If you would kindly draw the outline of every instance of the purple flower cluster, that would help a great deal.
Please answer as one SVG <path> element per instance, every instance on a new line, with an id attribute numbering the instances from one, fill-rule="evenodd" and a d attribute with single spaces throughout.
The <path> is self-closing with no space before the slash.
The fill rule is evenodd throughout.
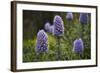
<path id="1" fill-rule="evenodd" d="M 48 21 L 45 25 L 45 30 L 49 32 L 50 23 Z"/>
<path id="2" fill-rule="evenodd" d="M 54 18 L 53 24 L 54 26 L 54 35 L 58 36 L 62 36 L 64 33 L 64 26 L 62 18 L 58 15 L 57 14 Z"/>
<path id="3" fill-rule="evenodd" d="M 47 52 L 48 50 L 48 37 L 44 30 L 40 30 L 37 35 L 37 39 L 36 48 L 36 52 L 39 53 Z"/>
<path id="4" fill-rule="evenodd" d="M 73 20 L 73 13 L 72 12 L 68 12 L 66 16 L 66 19 L 70 20 L 68 21 Z"/>
<path id="5" fill-rule="evenodd" d="M 83 42 L 81 38 L 77 39 L 76 39 L 73 44 L 73 50 L 75 53 L 82 54 L 82 53 L 84 50 L 84 46 Z"/>
<path id="6" fill-rule="evenodd" d="M 49 28 L 49 32 L 53 34 L 54 34 L 54 25 L 51 25 Z"/>
<path id="7" fill-rule="evenodd" d="M 48 31 L 48 32 L 53 34 L 54 30 L 54 25 L 50 25 L 50 23 L 48 21 L 45 25 L 45 30 Z"/>
<path id="8" fill-rule="evenodd" d="M 88 14 L 86 13 L 80 13 L 80 18 L 79 19 L 81 24 L 87 24 L 88 22 Z"/>

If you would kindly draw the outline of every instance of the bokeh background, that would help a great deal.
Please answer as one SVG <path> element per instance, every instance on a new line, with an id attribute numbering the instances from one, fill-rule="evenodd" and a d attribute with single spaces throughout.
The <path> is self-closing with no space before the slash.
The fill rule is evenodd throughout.
<path id="1" fill-rule="evenodd" d="M 91 59 L 91 14 L 89 13 L 88 12 L 89 18 L 88 24 L 84 25 L 84 32 L 81 32 L 81 31 L 83 28 L 80 23 L 79 20 L 80 13 L 73 13 L 73 19 L 69 24 L 69 22 L 66 18 L 66 16 L 67 12 L 58 12 L 42 11 L 35 11 L 27 10 L 23 10 L 23 62 L 31 62 L 48 61 L 57 61 L 56 58 L 56 40 L 52 34 L 47 32 L 44 28 L 46 22 L 49 22 L 52 26 L 53 24 L 53 20 L 55 15 L 58 15 L 62 17 L 64 23 L 64 27 L 66 31 L 67 32 L 63 34 L 66 35 L 67 35 L 66 40 L 62 38 L 61 41 L 61 51 L 62 55 L 60 56 L 62 56 L 61 60 L 78 60 L 87 59 Z M 38 31 L 42 29 L 44 29 L 48 36 L 49 49 L 48 52 L 49 53 L 43 54 L 42 53 L 38 60 L 37 59 L 36 52 L 35 51 L 37 35 Z M 73 47 L 73 43 L 75 39 L 80 38 L 81 33 L 83 33 L 84 37 L 83 35 L 84 47 L 84 52 L 82 57 L 80 57 L 80 55 L 75 53 L 72 51 Z"/>

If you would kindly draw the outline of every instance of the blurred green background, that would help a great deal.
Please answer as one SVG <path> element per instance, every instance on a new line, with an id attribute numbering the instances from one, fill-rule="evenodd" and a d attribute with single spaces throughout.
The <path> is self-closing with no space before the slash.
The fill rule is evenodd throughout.
<path id="1" fill-rule="evenodd" d="M 55 15 L 60 15 L 62 17 L 64 24 L 64 26 L 65 30 L 64 35 L 68 36 L 61 39 L 61 48 L 60 46 L 61 52 L 61 56 L 62 56 L 61 60 L 76 60 L 87 59 L 91 59 L 91 23 L 90 18 L 91 20 L 91 14 L 89 14 L 89 20 L 88 24 L 84 25 L 83 39 L 84 43 L 84 51 L 83 56 L 81 59 L 80 55 L 76 54 L 77 53 L 72 52 L 73 47 L 73 43 L 75 39 L 80 38 L 81 30 L 82 28 L 83 30 L 83 28 L 80 23 L 79 20 L 79 14 L 81 13 L 73 13 L 73 19 L 70 23 L 66 18 L 66 13 L 68 12 L 58 12 L 42 11 L 35 11 L 27 10 L 23 10 L 23 62 L 31 62 L 48 61 L 56 61 L 57 54 L 56 51 L 56 40 L 54 36 L 55 35 L 49 34 L 51 33 L 46 32 L 48 36 L 48 42 L 49 48 L 48 53 L 44 54 L 41 54 L 38 60 L 36 54 L 35 50 L 36 40 L 37 34 L 39 30 L 44 29 L 45 31 L 44 26 L 46 22 L 50 22 L 51 26 L 53 24 L 53 20 Z"/>

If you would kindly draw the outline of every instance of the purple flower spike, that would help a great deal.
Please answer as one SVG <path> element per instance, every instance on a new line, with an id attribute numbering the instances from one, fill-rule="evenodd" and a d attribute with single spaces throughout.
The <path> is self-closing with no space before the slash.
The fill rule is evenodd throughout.
<path id="1" fill-rule="evenodd" d="M 48 50 L 48 37 L 44 30 L 40 30 L 37 35 L 37 39 L 36 48 L 36 52 L 39 53 L 47 52 Z"/>
<path id="2" fill-rule="evenodd" d="M 80 18 L 79 19 L 81 24 L 87 24 L 88 22 L 88 14 L 86 13 L 80 13 Z"/>
<path id="3" fill-rule="evenodd" d="M 73 50 L 75 53 L 82 54 L 84 50 L 84 47 L 82 39 L 80 38 L 81 39 L 76 39 L 74 42 L 73 46 Z"/>
<path id="4" fill-rule="evenodd" d="M 66 16 L 67 19 L 69 20 L 73 20 L 73 13 L 72 12 L 68 12 Z"/>
<path id="5" fill-rule="evenodd" d="M 53 34 L 54 34 L 54 25 L 53 25 L 49 27 L 49 32 Z"/>
<path id="6" fill-rule="evenodd" d="M 64 32 L 64 26 L 62 18 L 58 15 L 57 14 L 54 18 L 53 25 L 54 23 L 54 35 L 59 36 L 63 36 Z"/>
<path id="7" fill-rule="evenodd" d="M 45 25 L 45 30 L 48 31 L 49 31 L 50 23 L 48 21 Z"/>

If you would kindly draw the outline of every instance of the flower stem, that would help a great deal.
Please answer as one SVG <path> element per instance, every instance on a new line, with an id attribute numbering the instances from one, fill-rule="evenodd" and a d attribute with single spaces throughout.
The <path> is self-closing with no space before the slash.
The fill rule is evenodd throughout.
<path id="1" fill-rule="evenodd" d="M 85 31 L 84 28 L 84 24 L 81 24 L 81 33 L 80 31 L 81 36 L 80 36 L 82 39 L 83 41 L 84 31 Z"/>
<path id="2" fill-rule="evenodd" d="M 81 60 L 82 58 L 83 60 L 83 54 L 79 54 Z"/>
<path id="3" fill-rule="evenodd" d="M 36 54 L 36 62 L 40 61 L 39 60 L 39 54 Z"/>
<path id="4" fill-rule="evenodd" d="M 57 36 L 57 60 L 61 60 L 61 55 L 60 44 L 60 37 Z"/>

